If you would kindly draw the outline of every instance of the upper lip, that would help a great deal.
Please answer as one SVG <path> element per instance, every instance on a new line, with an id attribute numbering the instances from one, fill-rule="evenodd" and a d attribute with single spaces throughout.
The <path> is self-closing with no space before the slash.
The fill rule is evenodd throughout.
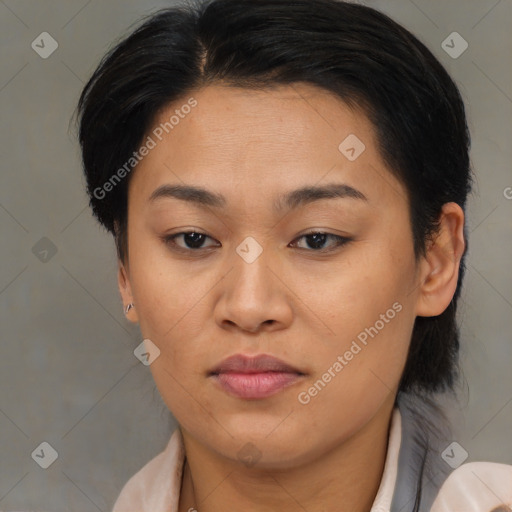
<path id="1" fill-rule="evenodd" d="M 229 373 L 245 373 L 249 374 L 253 373 L 274 372 L 296 373 L 303 374 L 300 370 L 275 357 L 265 354 L 254 356 L 248 356 L 240 354 L 236 354 L 225 359 L 210 372 L 210 374 Z"/>

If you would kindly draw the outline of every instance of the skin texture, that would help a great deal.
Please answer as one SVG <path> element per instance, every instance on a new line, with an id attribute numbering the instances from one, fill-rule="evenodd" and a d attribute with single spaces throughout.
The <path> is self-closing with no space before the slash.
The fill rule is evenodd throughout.
<path id="1" fill-rule="evenodd" d="M 464 243 L 463 232 L 464 214 L 459 206 L 450 202 L 443 207 L 439 235 L 429 246 L 425 257 L 415 260 L 406 191 L 386 167 L 377 149 L 374 129 L 364 113 L 351 109 L 330 93 L 302 83 L 259 91 L 235 88 L 219 83 L 196 91 L 160 112 L 154 126 L 165 120 L 193 95 L 198 104 L 138 165 L 130 181 L 128 199 L 128 257 L 119 269 L 119 287 L 125 304 L 136 304 L 127 315 L 162 352 L 150 367 L 158 389 L 182 429 L 187 456 L 179 512 L 194 507 L 202 512 L 233 510 L 267 511 L 332 510 L 369 511 L 378 489 L 384 465 L 390 419 L 400 377 L 404 367 L 415 317 L 439 315 L 448 305 L 455 291 Z M 214 384 L 208 372 L 223 359 L 234 354 L 271 354 L 306 374 L 294 384 L 269 397 L 252 401 L 231 396 Z M 302 186 L 344 182 L 364 194 L 367 201 L 350 197 L 321 199 L 290 210 L 275 211 L 272 206 L 279 195 Z M 306 404 L 299 402 L 297 394 L 312 387 L 349 348 L 360 332 L 373 325 L 397 302 L 402 308 L 314 397 Z M 197 185 L 226 197 L 223 208 L 201 206 L 175 198 L 148 199 L 163 184 Z M 188 249 L 183 235 L 174 242 L 188 252 L 179 252 L 163 237 L 185 231 L 205 233 L 204 249 Z M 323 253 L 301 235 L 310 231 L 328 232 L 351 240 L 338 248 L 334 236 L 325 240 Z M 337 147 L 351 133 L 365 144 L 365 150 L 352 162 Z M 248 264 L 235 250 L 250 235 L 264 250 L 254 262 Z M 257 463 L 248 467 L 237 453 L 249 442 L 256 446 Z"/>

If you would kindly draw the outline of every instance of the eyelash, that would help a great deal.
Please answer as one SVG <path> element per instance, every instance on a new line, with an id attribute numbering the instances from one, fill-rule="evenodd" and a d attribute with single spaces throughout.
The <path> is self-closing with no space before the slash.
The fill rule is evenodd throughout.
<path id="1" fill-rule="evenodd" d="M 291 243 L 295 243 L 299 240 L 308 236 L 317 235 L 325 235 L 336 240 L 334 247 L 323 249 L 297 248 L 300 250 L 305 250 L 309 252 L 325 254 L 336 250 L 353 240 L 350 238 L 322 231 L 311 231 L 306 233 L 305 233 L 293 240 Z M 190 254 L 193 253 L 198 253 L 202 251 L 208 250 L 214 247 L 202 247 L 195 249 L 182 247 L 176 244 L 175 239 L 181 236 L 191 234 L 202 235 L 208 238 L 212 238 L 202 232 L 190 230 L 192 231 L 181 232 L 171 235 L 164 236 L 163 240 L 167 245 L 171 245 L 173 250 Z"/>

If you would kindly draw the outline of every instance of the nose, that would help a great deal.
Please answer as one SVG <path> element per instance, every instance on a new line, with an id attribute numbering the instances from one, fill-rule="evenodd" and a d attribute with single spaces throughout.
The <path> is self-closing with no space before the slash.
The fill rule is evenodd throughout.
<path id="1" fill-rule="evenodd" d="M 221 328 L 230 330 L 237 329 L 253 333 L 283 329 L 289 326 L 292 321 L 293 311 L 291 302 L 293 296 L 284 279 L 278 275 L 280 270 L 276 260 L 272 261 L 268 254 L 270 250 L 264 251 L 254 262 L 248 263 L 236 254 L 233 261 L 234 267 L 222 281 L 222 292 L 216 305 L 214 314 L 217 323 Z"/>

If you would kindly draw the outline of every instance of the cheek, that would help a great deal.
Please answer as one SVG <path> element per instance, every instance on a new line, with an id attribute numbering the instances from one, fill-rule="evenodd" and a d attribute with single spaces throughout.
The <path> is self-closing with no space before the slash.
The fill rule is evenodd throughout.
<path id="1" fill-rule="evenodd" d="M 309 310 L 308 314 L 312 321 L 323 320 L 324 326 L 321 332 L 335 338 L 353 336 L 361 330 L 374 324 L 395 302 L 399 302 L 404 308 L 414 300 L 414 294 L 410 293 L 414 286 L 414 262 L 411 255 L 382 246 L 377 247 L 368 243 L 365 247 L 361 245 L 333 262 L 325 265 L 316 264 L 292 270 L 290 274 L 283 276 L 283 279 L 292 284 L 294 292 L 304 305 L 303 309 L 305 313 Z"/>
<path id="2" fill-rule="evenodd" d="M 377 252 L 374 246 L 371 252 L 358 251 L 357 258 L 347 258 L 336 272 L 332 272 L 322 280 L 315 280 L 323 285 L 315 287 L 303 285 L 300 289 L 309 308 L 323 320 L 325 336 L 318 336 L 314 354 L 316 365 L 315 379 L 329 380 L 330 393 L 325 393 L 324 400 L 338 400 L 350 390 L 350 397 L 344 397 L 356 406 L 359 400 L 366 400 L 373 395 L 378 396 L 379 390 L 386 394 L 392 389 L 396 390 L 406 359 L 414 322 L 414 306 L 415 294 L 410 292 L 414 285 L 414 259 L 409 251 L 398 252 L 386 247 Z"/>
<path id="3" fill-rule="evenodd" d="M 198 266 L 193 267 L 198 271 L 190 271 L 186 266 L 195 263 L 175 263 L 165 253 L 160 246 L 160 242 L 144 244 L 134 242 L 135 249 L 130 256 L 130 278 L 134 297 L 137 303 L 140 326 L 143 335 L 148 338 L 158 340 L 163 344 L 167 344 L 167 340 L 174 338 L 185 330 L 189 336 L 200 331 L 201 327 L 199 316 L 204 313 L 204 305 L 202 299 L 214 285 L 215 279 L 211 272 L 205 272 L 206 266 L 201 271 Z M 144 250 L 137 249 L 144 246 Z"/>
<path id="4" fill-rule="evenodd" d="M 161 356 L 151 364 L 150 369 L 157 388 L 164 402 L 173 415 L 186 430 L 194 432 L 202 431 L 211 418 L 216 418 L 218 414 L 214 403 L 204 389 L 204 378 L 195 373 L 194 359 L 174 357 L 172 352 L 167 351 L 161 351 Z"/>
<path id="5" fill-rule="evenodd" d="M 312 356 L 315 369 L 308 381 L 299 389 L 295 397 L 299 408 L 309 417 L 318 418 L 329 417 L 333 425 L 343 425 L 350 429 L 365 424 L 390 396 L 396 394 L 407 356 L 413 321 L 411 310 L 399 301 L 389 302 L 393 296 L 366 303 L 360 302 L 358 307 L 349 308 L 331 324 L 337 336 L 328 343 L 318 343 Z M 354 432 L 344 432 L 348 435 Z"/>

